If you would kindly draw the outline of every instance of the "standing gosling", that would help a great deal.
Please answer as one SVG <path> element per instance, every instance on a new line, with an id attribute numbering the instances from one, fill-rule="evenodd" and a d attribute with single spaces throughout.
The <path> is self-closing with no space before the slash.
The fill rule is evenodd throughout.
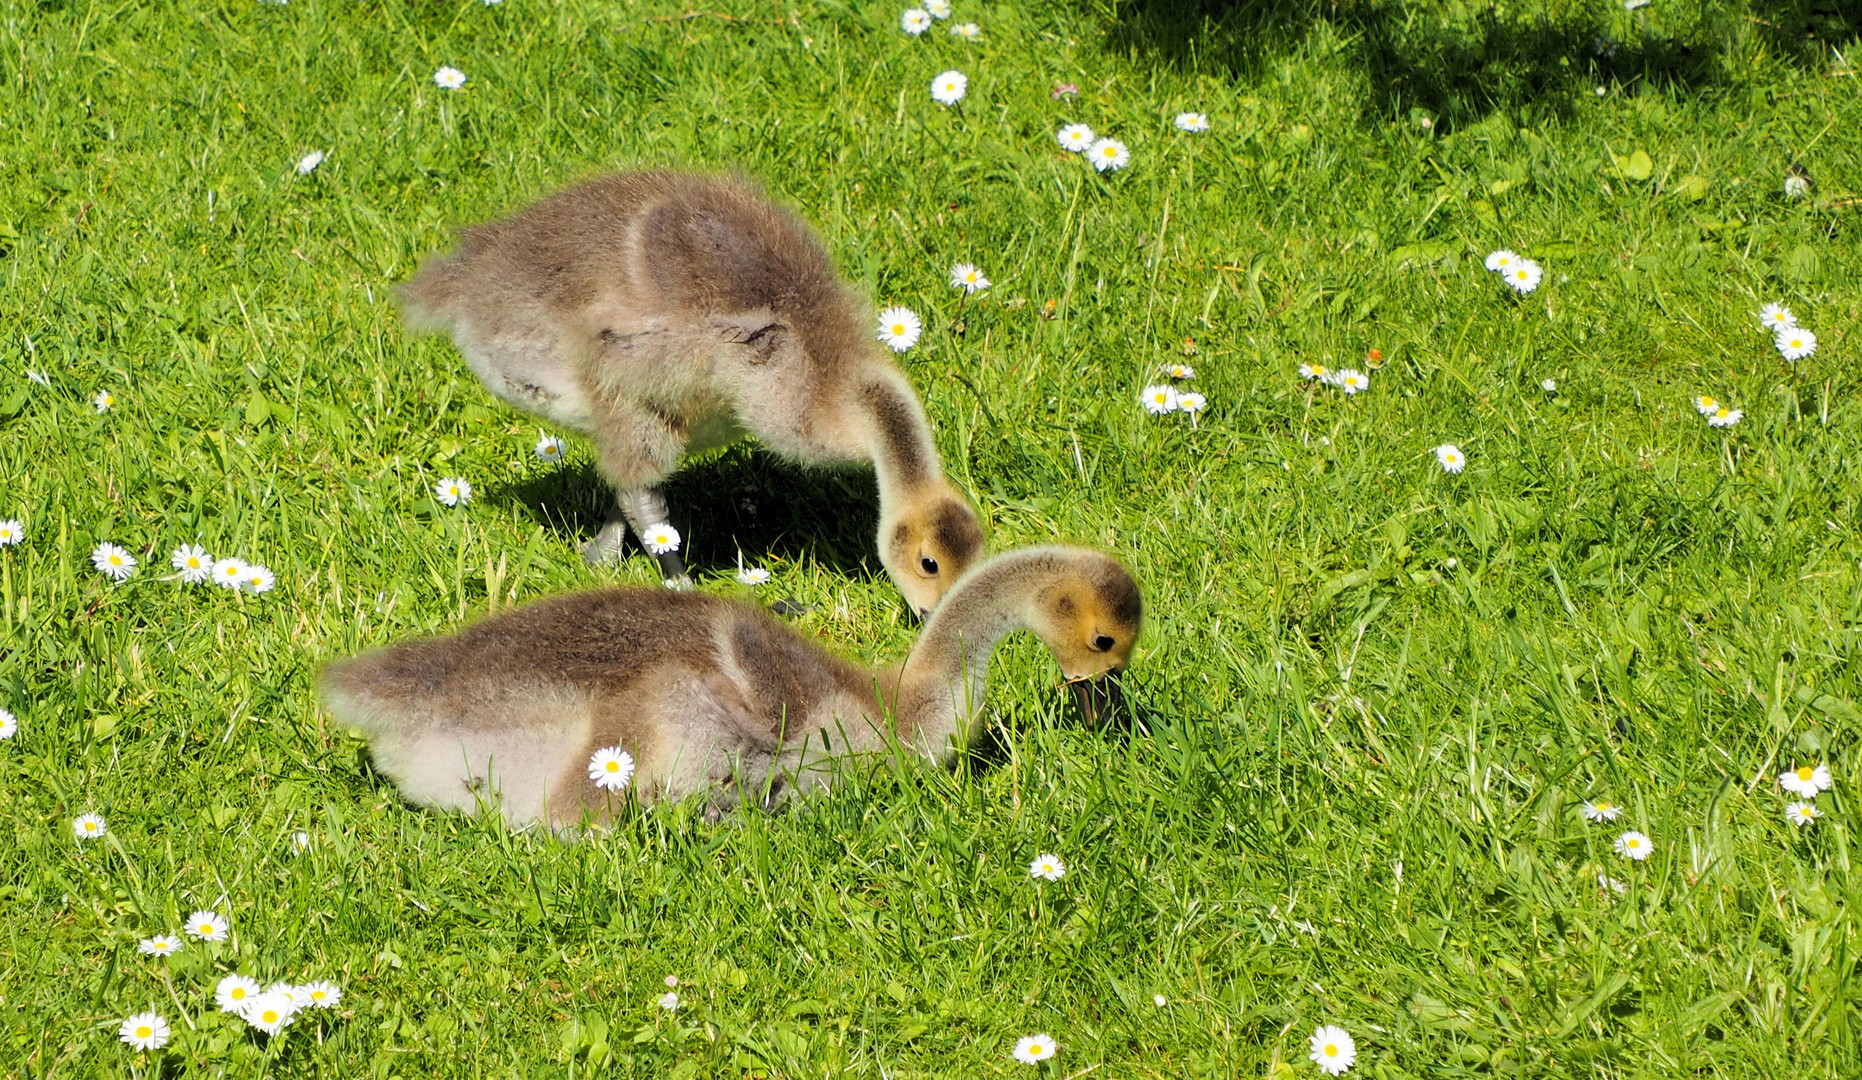
<path id="1" fill-rule="evenodd" d="M 1125 567 L 1105 554 L 1078 548 L 1040 547 L 1003 554 L 980 564 L 947 595 L 904 660 L 875 669 L 835 657 L 754 605 L 721 598 L 659 589 L 617 588 L 563 595 L 490 617 L 452 636 L 402 643 L 330 665 L 321 676 L 322 697 L 338 721 L 368 737 L 375 763 L 416 804 L 469 811 L 496 797 L 509 824 L 606 822 L 623 801 L 593 784 L 589 764 L 598 748 L 621 747 L 637 764 L 634 785 L 641 803 L 709 793 L 713 817 L 745 795 L 767 806 L 792 790 L 817 787 L 827 781 L 826 758 L 879 751 L 895 741 L 947 765 L 980 725 L 989 661 L 997 641 L 1016 628 L 1032 629 L 1051 649 L 1090 719 L 1117 701 L 1117 678 L 1129 659 L 1141 622 L 1141 594 Z"/>
<path id="2" fill-rule="evenodd" d="M 593 437 L 597 468 L 616 490 L 619 506 L 583 554 L 593 563 L 617 557 L 629 524 L 638 536 L 668 518 L 661 484 L 684 455 L 727 444 L 749 433 L 778 454 L 806 463 L 872 462 L 876 467 L 881 508 L 878 544 L 881 561 L 911 604 L 923 615 L 982 553 L 982 534 L 973 508 L 946 479 L 921 405 L 909 381 L 881 351 L 868 306 L 837 278 L 823 248 L 804 224 L 742 181 L 665 171 L 611 174 L 570 187 L 505 219 L 466 229 L 458 251 L 430 260 L 401 291 L 411 326 L 447 330 L 486 388 L 503 400 Z M 668 585 L 690 587 L 677 550 L 656 555 Z"/>

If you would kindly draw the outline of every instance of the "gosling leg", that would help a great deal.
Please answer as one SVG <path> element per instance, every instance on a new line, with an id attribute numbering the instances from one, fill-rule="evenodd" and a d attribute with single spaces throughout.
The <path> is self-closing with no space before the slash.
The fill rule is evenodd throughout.
<path id="1" fill-rule="evenodd" d="M 644 537 L 649 527 L 668 522 L 668 512 L 663 493 L 659 486 L 653 485 L 619 493 L 619 505 L 628 525 L 632 528 L 636 537 Z M 678 550 L 652 555 L 661 567 L 664 585 L 669 588 L 690 591 L 695 587 L 686 573 Z"/>
<path id="2" fill-rule="evenodd" d="M 600 566 L 617 560 L 621 555 L 627 532 L 628 524 L 619 504 L 610 507 L 598 534 L 582 546 L 581 553 L 586 563 L 591 566 Z"/>

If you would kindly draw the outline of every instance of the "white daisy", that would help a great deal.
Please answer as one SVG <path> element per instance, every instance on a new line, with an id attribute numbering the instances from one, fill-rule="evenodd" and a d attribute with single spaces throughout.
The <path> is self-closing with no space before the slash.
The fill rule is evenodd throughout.
<path id="1" fill-rule="evenodd" d="M 954 35 L 969 40 L 976 40 L 980 35 L 980 26 L 973 22 L 952 25 L 950 32 Z"/>
<path id="2" fill-rule="evenodd" d="M 924 0 L 924 10 L 934 18 L 941 20 L 947 19 L 952 15 L 949 0 Z"/>
<path id="3" fill-rule="evenodd" d="M 134 573 L 137 563 L 135 557 L 118 545 L 106 542 L 98 545 L 91 554 L 91 559 L 96 569 L 112 579 L 119 582 L 126 580 Z"/>
<path id="4" fill-rule="evenodd" d="M 1087 152 L 1096 170 L 1102 172 L 1118 170 L 1128 166 L 1131 156 L 1126 146 L 1121 141 L 1110 138 L 1101 138 L 1092 144 Z"/>
<path id="5" fill-rule="evenodd" d="M 1542 279 L 1544 273 L 1537 263 L 1526 258 L 1504 272 L 1506 283 L 1522 295 L 1536 290 Z"/>
<path id="6" fill-rule="evenodd" d="M 100 390 L 92 399 L 96 412 L 101 413 L 106 412 L 114 406 L 116 402 L 114 396 L 107 390 Z"/>
<path id="7" fill-rule="evenodd" d="M 1628 887 L 1626 883 L 1609 875 L 1599 873 L 1598 878 L 1599 887 L 1620 895 L 1626 893 Z"/>
<path id="8" fill-rule="evenodd" d="M 283 998 L 293 1013 L 299 1011 L 308 1005 L 308 993 L 302 988 L 296 985 L 285 982 L 276 982 L 268 988 L 266 992 Z"/>
<path id="9" fill-rule="evenodd" d="M 1340 388 L 1348 395 L 1353 395 L 1368 389 L 1368 375 L 1354 369 L 1341 369 L 1329 378 L 1332 384 Z"/>
<path id="10" fill-rule="evenodd" d="M 1019 1062 L 1032 1065 L 1053 1057 L 1057 1051 L 1057 1045 L 1051 1037 L 1044 1033 L 1024 1037 L 1018 1040 L 1013 1051 L 1014 1058 Z"/>
<path id="11" fill-rule="evenodd" d="M 290 1023 L 295 1011 L 291 1004 L 283 995 L 267 992 L 253 996 L 241 1014 L 250 1026 L 271 1035 L 275 1035 Z"/>
<path id="12" fill-rule="evenodd" d="M 1787 806 L 1785 813 L 1786 819 L 1795 826 L 1801 828 L 1815 822 L 1822 814 L 1812 803 L 1805 801 L 1794 801 Z"/>
<path id="13" fill-rule="evenodd" d="M 534 454 L 540 460 L 547 463 L 553 463 L 561 461 L 565 455 L 565 445 L 562 439 L 551 434 L 541 433 L 539 440 L 534 448 Z"/>
<path id="14" fill-rule="evenodd" d="M 1776 334 L 1775 344 L 1778 350 L 1785 359 L 1794 361 L 1814 353 L 1817 347 L 1817 339 L 1813 332 L 1801 327 L 1794 326 L 1780 331 Z"/>
<path id="15" fill-rule="evenodd" d="M 0 547 L 17 545 L 23 542 L 25 534 L 22 523 L 17 519 L 0 520 Z"/>
<path id="16" fill-rule="evenodd" d="M 321 980 L 311 982 L 299 987 L 306 1007 L 330 1009 L 336 1007 L 342 999 L 342 990 L 331 981 Z"/>
<path id="17" fill-rule="evenodd" d="M 438 500 L 449 507 L 460 505 L 469 501 L 472 495 L 472 486 L 464 478 L 443 478 L 435 484 L 434 491 Z"/>
<path id="18" fill-rule="evenodd" d="M 1349 1069 L 1355 1061 L 1357 1050 L 1352 1036 L 1342 1028 L 1332 1025 L 1324 1025 L 1316 1029 L 1310 1040 L 1310 1058 L 1326 1075 L 1340 1075 Z"/>
<path id="19" fill-rule="evenodd" d="M 588 769 L 589 778 L 601 789 L 613 791 L 623 790 L 630 782 L 635 770 L 634 760 L 629 753 L 618 747 L 599 748 L 591 757 Z"/>
<path id="20" fill-rule="evenodd" d="M 1205 114 L 1198 112 L 1184 112 L 1176 115 L 1173 121 L 1175 127 L 1179 130 L 1192 133 L 1206 131 L 1210 125 L 1208 118 Z"/>
<path id="21" fill-rule="evenodd" d="M 1760 323 L 1775 334 L 1796 326 L 1796 318 L 1789 308 L 1780 303 L 1769 303 L 1762 306 L 1759 316 Z"/>
<path id="22" fill-rule="evenodd" d="M 989 288 L 992 283 L 976 266 L 966 263 L 956 263 L 949 274 L 952 287 L 963 290 L 967 295 Z"/>
<path id="23" fill-rule="evenodd" d="M 1614 848 L 1617 854 L 1633 860 L 1640 861 L 1647 859 L 1653 850 L 1650 838 L 1639 831 L 1629 830 L 1620 835 L 1614 842 Z"/>
<path id="24" fill-rule="evenodd" d="M 436 84 L 442 88 L 450 90 L 462 89 L 468 78 L 461 70 L 448 66 L 443 66 L 435 72 L 433 77 Z"/>
<path id="25" fill-rule="evenodd" d="M 1733 426 L 1739 422 L 1743 415 L 1743 411 L 1738 409 L 1730 409 L 1724 406 L 1719 406 L 1711 415 L 1707 416 L 1707 422 L 1712 426 L 1718 428 L 1725 428 Z"/>
<path id="26" fill-rule="evenodd" d="M 1504 272 L 1516 266 L 1521 260 L 1520 256 L 1509 249 L 1499 249 L 1486 256 L 1484 263 L 1487 270 L 1495 272 Z"/>
<path id="27" fill-rule="evenodd" d="M 1144 387 L 1140 400 L 1148 412 L 1155 415 L 1165 414 L 1176 410 L 1178 403 L 1178 395 L 1174 388 L 1168 385 L 1162 384 Z"/>
<path id="28" fill-rule="evenodd" d="M 1586 800 L 1579 809 L 1583 817 L 1592 822 L 1607 822 L 1616 820 L 1622 812 L 1622 807 L 1607 800 Z"/>
<path id="29" fill-rule="evenodd" d="M 1653 0 L 1623 0 L 1623 6 L 1626 11 L 1633 11 L 1649 5 Z"/>
<path id="30" fill-rule="evenodd" d="M 1073 124 L 1064 127 L 1057 132 L 1056 138 L 1062 148 L 1070 152 L 1083 153 L 1091 147 L 1096 137 L 1091 128 L 1084 124 Z"/>
<path id="31" fill-rule="evenodd" d="M 212 556 L 198 545 L 182 544 L 175 549 L 170 558 L 171 566 L 176 570 L 181 581 L 187 583 L 199 583 L 205 581 L 211 574 L 214 563 Z"/>
<path id="32" fill-rule="evenodd" d="M 221 979 L 216 986 L 216 1002 L 221 1011 L 238 1015 L 242 1015 L 252 999 L 261 992 L 260 985 L 254 980 L 243 975 L 231 974 Z"/>
<path id="33" fill-rule="evenodd" d="M 18 730 L 18 724 L 16 716 L 10 711 L 4 708 L 0 708 L 0 741 L 9 740 L 14 737 Z"/>
<path id="34" fill-rule="evenodd" d="M 296 173 L 301 176 L 308 175 L 320 165 L 326 156 L 325 152 L 317 150 L 307 154 L 298 161 L 295 166 Z"/>
<path id="35" fill-rule="evenodd" d="M 675 992 L 670 991 L 658 998 L 658 1005 L 663 1009 L 671 1011 L 675 1010 L 679 1007 L 680 1001 L 679 995 Z"/>
<path id="36" fill-rule="evenodd" d="M 241 580 L 241 586 L 244 591 L 256 594 L 262 594 L 271 590 L 275 584 L 275 576 L 272 571 L 262 565 L 249 565 Z"/>
<path id="37" fill-rule="evenodd" d="M 914 36 L 923 34 L 931 24 L 931 18 L 926 11 L 914 8 L 906 10 L 901 17 L 901 27 L 907 33 Z"/>
<path id="38" fill-rule="evenodd" d="M 676 974 L 668 974 L 663 981 L 668 988 L 673 988 L 679 985 L 680 980 Z"/>
<path id="39" fill-rule="evenodd" d="M 100 838 L 107 834 L 107 824 L 101 815 L 93 813 L 87 813 L 76 818 L 73 823 L 73 830 L 76 837 L 81 840 L 87 840 Z"/>
<path id="40" fill-rule="evenodd" d="M 1186 380 L 1194 377 L 1195 372 L 1192 366 L 1178 362 L 1166 365 L 1165 372 L 1169 377 L 1175 380 Z"/>
<path id="41" fill-rule="evenodd" d="M 313 845 L 310 835 L 302 830 L 293 833 L 292 842 L 292 849 L 295 854 L 302 854 L 310 851 Z"/>
<path id="42" fill-rule="evenodd" d="M 1182 392 L 1177 395 L 1177 410 L 1194 415 L 1206 409 L 1206 398 L 1202 394 L 1194 392 Z"/>
<path id="43" fill-rule="evenodd" d="M 653 554 L 664 554 L 680 550 L 681 538 L 677 530 L 668 524 L 662 523 L 647 527 L 640 539 L 647 551 Z"/>
<path id="44" fill-rule="evenodd" d="M 1702 416 L 1710 416 L 1722 406 L 1712 395 L 1699 395 L 1692 401 L 1695 407 Z"/>
<path id="45" fill-rule="evenodd" d="M 1783 192 L 1786 198 L 1791 199 L 1801 198 L 1808 194 L 1811 186 L 1809 181 L 1805 177 L 1794 173 L 1786 175 L 1783 181 Z"/>
<path id="46" fill-rule="evenodd" d="M 132 1016 L 122 1022 L 119 1032 L 120 1040 L 138 1050 L 153 1050 L 161 1048 L 170 1038 L 170 1029 L 164 1018 L 152 1011 Z"/>
<path id="47" fill-rule="evenodd" d="M 880 312 L 878 316 L 878 339 L 896 352 L 905 352 L 917 342 L 922 332 L 922 322 L 914 312 L 905 307 L 891 307 Z"/>
<path id="48" fill-rule="evenodd" d="M 1540 385 L 1543 391 L 1547 393 L 1556 393 L 1557 389 L 1557 384 L 1554 379 L 1548 378 L 1541 381 Z"/>
<path id="49" fill-rule="evenodd" d="M 1314 364 L 1302 363 L 1298 370 L 1303 378 L 1326 382 L 1330 381 L 1330 369 L 1322 364 Z"/>
<path id="50" fill-rule="evenodd" d="M 216 560 L 211 566 L 210 577 L 223 588 L 236 589 L 241 587 L 250 568 L 243 560 L 231 557 Z"/>
<path id="51" fill-rule="evenodd" d="M 228 939 L 229 922 L 215 911 L 201 910 L 190 914 L 184 926 L 184 932 L 200 940 L 211 942 L 222 942 Z"/>
<path id="52" fill-rule="evenodd" d="M 958 71 L 950 70 L 940 74 L 931 82 L 931 95 L 935 101 L 946 106 L 954 105 L 964 97 L 967 91 L 967 76 Z"/>
<path id="53" fill-rule="evenodd" d="M 1168 1004 L 1167 998 L 1161 994 L 1155 994 L 1152 1000 L 1155 1007 L 1162 1008 Z"/>
<path id="54" fill-rule="evenodd" d="M 183 943 L 179 937 L 173 935 L 165 934 L 155 936 L 139 941 L 138 950 L 141 954 L 161 957 L 165 957 L 180 951 L 183 947 Z"/>
<path id="55" fill-rule="evenodd" d="M 1458 474 L 1462 472 L 1466 464 L 1465 454 L 1455 444 L 1443 444 L 1435 448 L 1435 455 L 1442 469 L 1450 474 Z"/>
<path id="56" fill-rule="evenodd" d="M 1822 791 L 1827 790 L 1832 786 L 1832 778 L 1826 765 L 1819 764 L 1815 766 L 1800 766 L 1779 775 L 1779 781 L 1782 787 L 1791 792 L 1807 798 L 1813 798 Z"/>
<path id="57" fill-rule="evenodd" d="M 748 586 L 758 586 L 768 583 L 772 576 L 768 569 L 759 567 L 740 570 L 735 579 L 741 584 Z"/>
<path id="58" fill-rule="evenodd" d="M 1066 865 L 1057 855 L 1042 853 L 1029 866 L 1029 876 L 1052 882 L 1060 880 L 1066 872 Z"/>

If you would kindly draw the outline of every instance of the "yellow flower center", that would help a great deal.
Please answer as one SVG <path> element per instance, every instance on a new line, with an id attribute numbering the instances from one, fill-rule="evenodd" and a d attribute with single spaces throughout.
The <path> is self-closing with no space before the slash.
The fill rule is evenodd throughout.
<path id="1" fill-rule="evenodd" d="M 1808 782 L 1814 777 L 1814 769 L 1810 767 L 1801 767 L 1796 770 L 1796 774 L 1799 780 L 1804 782 Z"/>
<path id="2" fill-rule="evenodd" d="M 138 1038 L 150 1038 L 153 1034 L 153 1029 L 147 1025 L 142 1025 L 135 1028 L 135 1033 Z"/>
<path id="3" fill-rule="evenodd" d="M 236 1001 L 243 1000 L 246 995 L 246 989 L 239 987 L 234 987 L 229 996 Z"/>
<path id="4" fill-rule="evenodd" d="M 311 997 L 313 1001 L 321 1001 L 328 995 L 322 990 L 312 991 Z"/>
<path id="5" fill-rule="evenodd" d="M 262 1021 L 266 1023 L 276 1023 L 279 1014 L 274 1010 L 262 1010 L 261 1017 Z"/>
<path id="6" fill-rule="evenodd" d="M 1334 1044 L 1326 1044 L 1323 1049 L 1324 1056 L 1333 1057 L 1338 1055 L 1339 1051 L 1338 1047 Z"/>
<path id="7" fill-rule="evenodd" d="M 198 929 L 202 935 L 211 934 L 214 930 L 213 924 L 209 923 L 201 923 Z"/>
<path id="8" fill-rule="evenodd" d="M 618 772 L 620 767 L 618 761 L 608 761 L 605 766 L 606 771 L 611 773 Z"/>

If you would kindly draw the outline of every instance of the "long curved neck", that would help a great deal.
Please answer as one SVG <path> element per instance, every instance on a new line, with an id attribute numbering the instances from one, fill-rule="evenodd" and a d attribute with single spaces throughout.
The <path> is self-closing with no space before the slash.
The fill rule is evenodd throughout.
<path id="1" fill-rule="evenodd" d="M 905 379 L 893 371 L 876 371 L 869 374 L 858 386 L 855 404 L 864 419 L 866 448 L 875 467 L 882 507 L 902 505 L 902 496 L 941 482 L 943 476 L 935 441 L 919 400 Z"/>

